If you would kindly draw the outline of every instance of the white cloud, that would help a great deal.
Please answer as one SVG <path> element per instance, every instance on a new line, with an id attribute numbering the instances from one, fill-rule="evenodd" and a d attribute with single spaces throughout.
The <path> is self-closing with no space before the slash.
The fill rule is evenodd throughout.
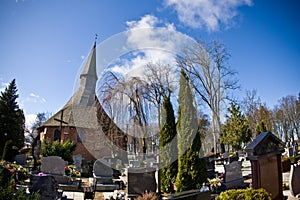
<path id="1" fill-rule="evenodd" d="M 233 26 L 235 22 L 234 18 L 238 15 L 238 8 L 242 6 L 252 6 L 252 0 L 165 0 L 165 5 L 168 7 L 173 7 L 177 13 L 178 17 L 181 22 L 191 27 L 196 28 L 205 28 L 209 31 L 215 31 L 220 29 L 220 26 L 224 26 L 227 28 Z"/>
<path id="2" fill-rule="evenodd" d="M 126 44 L 123 49 L 127 49 L 128 51 L 124 50 L 124 53 L 114 62 L 118 64 L 112 64 L 111 70 L 118 73 L 122 74 L 128 78 L 134 76 L 142 76 L 143 72 L 143 67 L 150 62 L 164 64 L 175 65 L 175 56 L 179 54 L 183 46 L 187 45 L 191 40 L 189 37 L 176 31 L 176 29 L 173 24 L 163 22 L 159 20 L 155 16 L 149 15 L 145 15 L 138 20 L 126 22 L 128 28 L 125 34 L 126 38 Z"/>
<path id="3" fill-rule="evenodd" d="M 30 97 L 39 98 L 39 95 L 33 94 L 35 93 L 30 93 L 29 97 L 30 95 Z"/>
<path id="4" fill-rule="evenodd" d="M 42 104 L 47 102 L 45 98 L 39 96 L 39 95 L 32 93 L 30 93 L 29 96 L 25 97 L 25 98 L 20 100 L 20 104 L 23 105 L 27 103 L 38 103 Z"/>
<path id="5" fill-rule="evenodd" d="M 25 124 L 27 128 L 28 126 L 28 129 L 32 129 L 30 128 L 34 125 L 36 118 L 36 114 L 26 114 L 25 117 Z"/>
<path id="6" fill-rule="evenodd" d="M 127 21 L 126 23 L 128 27 L 129 31 L 130 29 L 143 28 L 152 28 L 156 26 L 159 21 L 155 16 L 151 15 L 147 15 L 143 16 L 139 21 Z"/>

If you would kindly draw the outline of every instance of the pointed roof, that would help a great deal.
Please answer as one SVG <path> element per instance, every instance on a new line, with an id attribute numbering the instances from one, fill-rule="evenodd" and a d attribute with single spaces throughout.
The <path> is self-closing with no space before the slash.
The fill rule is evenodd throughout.
<path id="1" fill-rule="evenodd" d="M 262 155 L 267 154 L 271 152 L 280 152 L 282 151 L 282 147 L 281 147 L 283 144 L 281 140 L 273 134 L 270 132 L 261 132 L 245 149 L 248 157 Z"/>
<path id="2" fill-rule="evenodd" d="M 60 122 L 57 119 L 61 120 L 61 113 L 63 109 L 63 121 L 69 124 L 62 123 L 62 126 L 71 126 L 75 127 L 74 116 L 74 107 L 80 106 L 80 112 L 78 109 L 75 114 L 79 112 L 81 113 L 85 111 L 87 106 L 89 107 L 94 104 L 96 95 L 95 90 L 97 81 L 96 62 L 96 42 L 94 45 L 88 57 L 85 62 L 84 66 L 80 75 L 80 82 L 79 86 L 76 91 L 67 103 L 56 113 L 45 122 L 40 127 L 53 126 L 60 126 Z"/>
<path id="3" fill-rule="evenodd" d="M 94 43 L 94 45 L 86 61 L 86 63 L 81 73 L 80 78 L 83 76 L 90 76 L 96 78 L 97 78 L 96 67 L 96 43 Z"/>

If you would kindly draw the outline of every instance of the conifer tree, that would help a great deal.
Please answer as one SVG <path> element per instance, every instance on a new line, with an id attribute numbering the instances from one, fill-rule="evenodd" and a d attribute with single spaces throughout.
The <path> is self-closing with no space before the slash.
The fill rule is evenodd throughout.
<path id="1" fill-rule="evenodd" d="M 14 150 L 18 150 L 22 148 L 24 144 L 24 135 L 25 123 L 25 119 L 23 111 L 19 107 L 17 101 L 18 97 L 16 83 L 14 78 L 7 87 L 4 92 L 1 92 L 0 99 L 0 138 L 1 136 L 0 143 L 0 155 L 2 155 L 4 147 L 6 142 L 11 140 L 12 142 L 11 146 Z"/>
<path id="2" fill-rule="evenodd" d="M 206 180 L 206 167 L 204 159 L 199 157 L 200 153 L 201 145 L 200 135 L 198 129 L 198 125 L 197 114 L 196 109 L 193 103 L 194 98 L 187 78 L 183 70 L 181 70 L 180 79 L 180 86 L 178 98 L 179 104 L 179 113 L 177 125 L 178 139 L 178 173 L 176 179 L 176 186 L 177 192 L 180 192 L 193 189 L 199 189 Z"/>
<path id="3" fill-rule="evenodd" d="M 267 132 L 267 129 L 265 124 L 263 120 L 260 120 L 256 127 L 256 133 L 257 137 L 260 133 L 264 132 Z"/>
<path id="4" fill-rule="evenodd" d="M 161 170 L 160 176 L 161 184 L 161 192 L 174 193 L 173 187 L 173 183 L 175 183 L 176 178 L 178 169 L 177 158 L 177 149 L 176 126 L 174 112 L 172 104 L 169 97 L 165 97 L 162 107 L 162 128 L 160 131 L 160 140 L 159 144 L 160 148 L 160 162 L 165 166 Z"/>
<path id="5" fill-rule="evenodd" d="M 231 145 L 234 150 L 240 150 L 242 147 L 243 142 L 244 144 L 250 141 L 251 137 L 251 133 L 250 126 L 246 118 L 241 112 L 240 107 L 232 103 L 230 108 L 228 110 L 231 116 L 227 116 L 227 119 L 223 127 L 222 133 L 223 131 L 222 137 L 220 137 L 221 142 L 225 143 L 223 144 Z"/>

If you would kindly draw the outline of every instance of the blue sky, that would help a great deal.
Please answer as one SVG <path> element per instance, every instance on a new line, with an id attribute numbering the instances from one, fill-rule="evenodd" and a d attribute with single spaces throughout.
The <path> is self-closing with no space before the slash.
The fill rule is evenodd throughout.
<path id="1" fill-rule="evenodd" d="M 221 1 L 213 0 L 129 0 L 71 0 L 1 0 L 0 8 L 0 89 L 4 88 L 14 77 L 17 83 L 20 107 L 24 109 L 26 115 L 35 114 L 41 112 L 56 112 L 68 101 L 73 92 L 76 79 L 83 61 L 91 49 L 94 41 L 95 33 L 99 34 L 97 42 L 99 44 L 114 35 L 134 27 L 146 24 L 155 27 L 171 26 L 178 31 L 193 38 L 208 40 L 216 38 L 224 42 L 231 56 L 229 62 L 230 66 L 238 72 L 237 77 L 241 86 L 241 91 L 235 93 L 240 100 L 248 90 L 256 89 L 260 98 L 271 108 L 276 104 L 279 99 L 287 95 L 297 95 L 300 91 L 300 65 L 300 16 L 299 12 L 300 2 L 296 0 L 285 1 L 281 0 L 225 0 Z"/>

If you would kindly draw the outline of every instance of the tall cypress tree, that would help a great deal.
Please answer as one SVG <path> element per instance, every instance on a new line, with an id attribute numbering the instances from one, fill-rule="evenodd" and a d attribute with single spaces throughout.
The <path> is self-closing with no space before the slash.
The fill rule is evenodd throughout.
<path id="1" fill-rule="evenodd" d="M 201 187 L 202 183 L 206 181 L 206 169 L 205 160 L 199 157 L 200 153 L 201 146 L 200 133 L 199 135 L 197 115 L 196 109 L 193 104 L 193 97 L 191 89 L 187 78 L 183 70 L 181 70 L 180 79 L 180 86 L 178 98 L 180 108 L 179 109 L 179 114 L 177 126 L 178 138 L 178 152 L 179 156 L 178 163 L 178 173 L 176 179 L 176 187 L 178 192 L 180 192 L 193 189 L 197 189 Z"/>
<path id="2" fill-rule="evenodd" d="M 169 97 L 165 97 L 162 107 L 162 128 L 160 131 L 160 140 L 159 144 L 160 148 L 160 162 L 165 166 L 161 170 L 160 176 L 161 184 L 161 192 L 173 193 L 174 191 L 173 187 L 173 183 L 175 183 L 176 178 L 178 169 L 177 158 L 177 149 L 176 126 L 174 112 L 172 104 Z"/>
<path id="3" fill-rule="evenodd" d="M 4 92 L 1 92 L 0 99 L 0 132 L 1 136 L 0 145 L 0 155 L 2 155 L 4 146 L 6 142 L 11 140 L 13 144 L 9 145 L 14 150 L 18 150 L 22 148 L 24 144 L 24 135 L 25 123 L 25 119 L 23 111 L 19 107 L 17 101 L 16 101 L 18 97 L 16 83 L 14 78 L 7 87 Z M 9 149 L 6 150 L 9 151 Z"/>

